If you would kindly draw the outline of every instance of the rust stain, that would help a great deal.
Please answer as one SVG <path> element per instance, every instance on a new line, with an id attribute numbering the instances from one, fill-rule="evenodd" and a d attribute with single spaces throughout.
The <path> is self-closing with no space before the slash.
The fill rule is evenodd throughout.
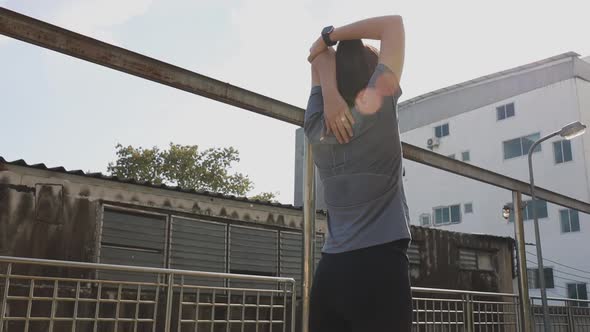
<path id="1" fill-rule="evenodd" d="M 274 217 L 275 216 L 271 213 L 269 213 L 266 221 L 267 223 L 275 225 L 274 224 L 276 223 Z"/>
<path id="2" fill-rule="evenodd" d="M 199 202 L 195 202 L 193 205 L 192 210 L 195 211 L 200 211 L 201 209 L 198 203 Z"/>
<path id="3" fill-rule="evenodd" d="M 84 188 L 80 190 L 79 195 L 79 196 L 84 197 L 89 197 L 90 195 L 90 189 L 88 187 L 84 187 Z"/>
<path id="4" fill-rule="evenodd" d="M 23 185 L 7 184 L 0 184 L 0 189 L 7 188 L 5 189 L 13 190 L 17 192 L 27 193 L 27 192 L 31 193 L 35 193 L 36 190 L 35 187 L 31 187 Z"/>

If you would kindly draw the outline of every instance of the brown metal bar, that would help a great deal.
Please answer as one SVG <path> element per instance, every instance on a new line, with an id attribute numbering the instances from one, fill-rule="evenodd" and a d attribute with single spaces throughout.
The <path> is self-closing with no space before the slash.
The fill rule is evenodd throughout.
<path id="1" fill-rule="evenodd" d="M 444 156 L 434 152 L 411 145 L 406 143 L 402 143 L 403 147 L 404 158 L 452 173 L 475 180 L 512 191 L 516 191 L 526 195 L 531 195 L 529 183 L 522 181 L 479 167 L 453 159 Z M 590 204 L 570 197 L 562 194 L 538 187 L 534 187 L 537 198 L 586 213 L 590 213 Z"/>
<path id="2" fill-rule="evenodd" d="M 299 124 L 303 122 L 303 110 L 288 104 L 229 84 L 162 61 L 157 60 L 74 32 L 0 7 L 0 33 L 13 38 L 117 70 L 205 97 L 294 124 Z"/>

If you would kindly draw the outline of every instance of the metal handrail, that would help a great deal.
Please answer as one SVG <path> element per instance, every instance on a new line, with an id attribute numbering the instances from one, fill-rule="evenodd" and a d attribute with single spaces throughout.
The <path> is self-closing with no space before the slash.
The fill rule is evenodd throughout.
<path id="1" fill-rule="evenodd" d="M 518 297 L 518 294 L 508 293 L 485 292 L 477 291 L 460 290 L 452 289 L 425 288 L 423 287 L 412 287 L 413 292 L 427 293 L 448 294 L 466 294 L 480 296 L 497 296 L 514 297 Z"/>
<path id="2" fill-rule="evenodd" d="M 291 283 L 296 281 L 292 278 L 260 276 L 228 273 L 222 273 L 198 271 L 174 269 L 110 264 L 55 260 L 22 257 L 6 256 L 0 256 L 0 263 L 27 264 L 31 264 L 47 266 L 94 269 L 117 271 L 181 275 L 185 276 L 206 277 L 247 280 L 285 282 Z M 461 295 L 465 294 L 479 296 L 495 296 L 518 297 L 518 294 L 474 291 L 464 290 L 417 287 L 416 287 L 412 287 L 413 292 L 437 294 L 446 294 Z M 69 281 L 80 281 L 85 279 L 73 278 Z M 203 288 L 217 288 L 221 289 L 223 287 L 208 287 L 199 286 Z M 11 277 L 19 277 L 12 274 Z M 4 276 L 1 272 L 0 276 Z"/>
<path id="3" fill-rule="evenodd" d="M 41 259 L 21 257 L 4 256 L 0 256 L 0 262 L 6 263 L 27 264 L 34 264 L 48 266 L 66 267 L 95 269 L 117 271 L 164 274 L 170 274 L 208 278 L 216 278 L 235 279 L 261 281 L 288 283 L 295 283 L 294 278 L 280 277 L 275 277 L 252 275 L 226 273 L 195 271 L 176 269 L 161 268 L 121 265 L 83 262 L 55 260 Z"/>
<path id="4" fill-rule="evenodd" d="M 569 302 L 586 303 L 590 304 L 590 300 L 581 299 L 577 299 L 558 297 L 547 297 L 547 300 L 552 301 L 560 301 Z M 539 296 L 531 296 L 530 299 L 533 300 L 541 300 L 541 297 Z"/>
<path id="5" fill-rule="evenodd" d="M 3 296 L 2 306 L 6 305 L 7 301 L 28 301 L 30 308 L 32 302 L 61 303 L 79 303 L 146 304 L 154 307 L 161 303 L 156 299 L 138 297 L 121 297 L 121 290 L 128 284 L 138 284 L 130 281 L 102 280 L 93 279 L 16 275 L 9 271 L 18 265 L 48 266 L 163 274 L 171 276 L 214 276 L 224 278 L 239 277 L 233 274 L 214 273 L 145 267 L 26 258 L 0 256 L 0 264 L 8 264 L 8 271 L 0 273 L 0 279 L 8 285 L 10 280 L 24 278 L 32 281 L 28 283 L 14 283 L 14 287 L 30 287 L 29 295 L 12 293 L 5 288 L 0 292 Z M 483 326 L 512 326 L 518 331 L 519 316 L 518 311 L 520 305 L 517 294 L 419 287 L 412 287 L 414 295 L 423 294 L 427 296 L 413 296 L 414 306 L 414 326 L 461 328 L 467 331 L 474 331 Z M 272 278 L 290 283 L 293 288 L 280 291 L 269 289 L 248 289 L 225 287 L 198 286 L 202 294 L 212 289 L 218 289 L 221 295 L 225 291 L 240 295 L 245 292 L 270 294 L 276 292 L 283 295 L 285 301 L 275 304 L 271 303 L 223 302 L 218 302 L 196 298 L 195 300 L 183 300 L 182 295 L 191 285 L 173 283 L 172 278 L 165 282 L 157 282 L 149 285 L 159 286 L 168 293 L 165 300 L 166 315 L 161 317 L 169 328 L 174 320 L 178 327 L 182 324 L 197 324 L 215 321 L 219 324 L 257 324 L 281 324 L 284 332 L 286 327 L 287 293 L 291 299 L 291 303 L 295 303 L 294 285 L 295 281 L 291 278 Z M 204 318 L 184 318 L 179 310 L 178 317 L 171 315 L 172 301 L 176 298 L 170 294 L 173 288 L 181 291 L 177 305 L 188 306 L 197 305 L 203 309 L 217 307 L 242 309 L 251 308 L 258 310 L 273 309 L 284 312 L 282 318 L 272 319 L 249 319 L 226 316 L 218 319 L 208 316 Z M 138 324 L 143 323 L 156 326 L 157 322 L 163 323 L 157 316 L 143 318 L 137 315 L 133 317 L 81 316 L 33 316 L 23 313 L 15 313 L 11 315 L 0 314 L 0 330 L 2 330 L 2 322 L 22 322 L 27 325 L 36 322 L 86 322 L 95 324 L 103 322 Z M 564 313 L 550 317 L 561 317 L 569 321 L 552 321 L 553 326 L 586 326 L 590 321 L 590 316 L 577 314 L 571 309 L 576 308 L 575 303 L 586 303 L 590 301 L 561 298 L 548 298 L 552 301 L 562 301 L 566 304 Z M 34 282 L 40 278 L 55 282 L 51 295 L 36 294 L 34 290 L 38 285 Z M 113 298 L 105 298 L 100 295 L 101 283 L 112 283 L 119 284 L 117 296 Z M 80 297 L 81 283 L 99 283 L 97 297 Z M 69 287 L 76 288 L 76 293 L 63 294 L 56 291 L 57 281 L 63 286 L 75 282 Z M 505 297 L 511 299 L 505 301 L 480 299 L 487 297 Z M 253 276 L 256 280 L 269 279 L 262 276 Z M 444 296 L 428 297 L 436 294 Z"/>

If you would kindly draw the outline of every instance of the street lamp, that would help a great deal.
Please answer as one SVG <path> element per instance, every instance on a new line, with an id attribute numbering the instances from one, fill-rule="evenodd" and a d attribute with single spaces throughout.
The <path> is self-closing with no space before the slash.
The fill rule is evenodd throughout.
<path id="1" fill-rule="evenodd" d="M 541 244 L 538 221 L 537 210 L 532 161 L 532 154 L 537 145 L 555 136 L 559 135 L 568 140 L 583 134 L 587 126 L 578 121 L 577 121 L 567 125 L 560 130 L 543 137 L 533 143 L 528 152 L 528 159 L 531 191 L 533 216 L 534 222 L 535 237 L 537 256 L 537 265 L 539 273 L 539 278 L 542 302 L 544 327 L 546 332 L 550 332 L 549 316 L 547 299 L 545 283 Z"/>

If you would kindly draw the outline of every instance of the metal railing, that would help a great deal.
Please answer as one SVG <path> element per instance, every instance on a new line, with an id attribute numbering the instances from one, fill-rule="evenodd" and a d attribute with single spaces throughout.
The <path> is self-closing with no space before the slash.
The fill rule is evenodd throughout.
<path id="1" fill-rule="evenodd" d="M 17 331 L 151 331 L 277 331 L 295 331 L 298 303 L 295 291 L 295 280 L 288 278 L 227 274 L 131 266 L 58 261 L 0 256 L 0 332 Z M 413 287 L 413 331 L 521 331 L 520 303 L 518 294 L 465 291 Z M 590 301 L 550 298 L 552 331 L 590 331 Z M 537 330 L 542 331 L 542 313 L 539 306 L 533 306 Z M 245 288 L 235 284 L 243 282 L 258 286 Z M 538 298 L 532 298 L 533 305 Z M 222 286 L 212 286 L 221 282 Z"/>
<path id="2" fill-rule="evenodd" d="M 17 331 L 157 331 L 264 331 L 289 332 L 295 330 L 296 298 L 294 278 L 285 278 L 178 270 L 157 268 L 59 261 L 0 256 L 0 332 Z M 214 281 L 222 281 L 222 286 L 211 286 Z M 238 285 L 244 282 L 249 283 L 247 288 Z"/>
<path id="3" fill-rule="evenodd" d="M 514 294 L 465 291 L 423 288 L 412 288 L 414 313 L 413 320 L 414 331 L 519 331 L 519 304 L 518 295 Z"/>
<path id="4" fill-rule="evenodd" d="M 577 300 L 566 298 L 555 298 L 548 297 L 549 307 L 549 322 L 553 332 L 586 332 L 590 331 L 590 300 Z M 543 332 L 543 313 L 541 305 L 541 297 L 531 297 L 534 326 L 534 331 Z"/>

